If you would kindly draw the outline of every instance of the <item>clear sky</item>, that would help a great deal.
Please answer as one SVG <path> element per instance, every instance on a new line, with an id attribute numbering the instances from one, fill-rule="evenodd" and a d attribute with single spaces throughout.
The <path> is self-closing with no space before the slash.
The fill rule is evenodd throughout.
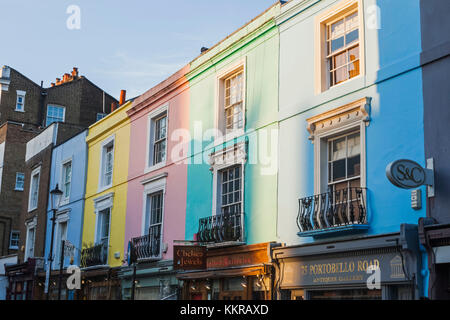
<path id="1" fill-rule="evenodd" d="M 0 13 L 2 29 L 0 40 L 0 65 L 9 65 L 39 84 L 42 79 L 46 87 L 74 67 L 78 67 L 81 75 L 85 76 L 117 99 L 121 89 L 127 90 L 127 99 L 141 94 L 175 72 L 198 55 L 202 46 L 208 47 L 212 46 L 271 6 L 276 0 L 93 0 L 0 0 Z M 71 5 L 76 5 L 80 10 L 80 29 L 69 29 L 66 24 L 68 19 L 74 27 L 77 21 L 67 10 Z"/>

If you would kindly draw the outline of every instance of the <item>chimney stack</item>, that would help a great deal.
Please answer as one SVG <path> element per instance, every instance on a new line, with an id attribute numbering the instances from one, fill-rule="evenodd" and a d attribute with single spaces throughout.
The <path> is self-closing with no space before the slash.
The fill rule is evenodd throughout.
<path id="1" fill-rule="evenodd" d="M 77 67 L 73 67 L 73 70 L 71 74 L 72 74 L 72 77 L 78 77 L 78 68 Z"/>
<path id="2" fill-rule="evenodd" d="M 117 103 L 113 102 L 111 104 L 111 113 L 115 111 L 114 110 L 116 109 L 116 104 Z"/>
<path id="3" fill-rule="evenodd" d="M 126 100 L 126 90 L 121 90 L 120 95 L 119 104 L 120 106 L 124 104 Z"/>
<path id="4" fill-rule="evenodd" d="M 70 81 L 69 80 L 70 74 L 66 73 L 63 75 L 63 83 Z"/>

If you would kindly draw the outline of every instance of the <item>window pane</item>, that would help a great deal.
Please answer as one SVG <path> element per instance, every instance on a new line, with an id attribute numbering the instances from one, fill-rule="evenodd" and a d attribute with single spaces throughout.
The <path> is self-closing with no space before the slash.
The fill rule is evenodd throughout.
<path id="1" fill-rule="evenodd" d="M 347 67 L 345 66 L 343 67 L 338 69 L 334 72 L 335 82 L 334 84 L 338 84 L 342 82 L 343 82 L 348 79 L 348 74 Z"/>
<path id="2" fill-rule="evenodd" d="M 332 143 L 332 156 L 331 160 L 337 160 L 342 159 L 346 157 L 346 139 L 345 137 L 334 140 Z"/>
<path id="3" fill-rule="evenodd" d="M 344 36 L 344 21 L 343 19 L 336 22 L 331 25 L 331 35 L 330 39 L 336 39 Z"/>
<path id="4" fill-rule="evenodd" d="M 346 30 L 347 32 L 353 29 L 358 27 L 359 23 L 358 14 L 358 12 L 354 12 L 354 13 L 350 15 L 345 18 L 346 22 Z"/>
<path id="5" fill-rule="evenodd" d="M 350 157 L 361 154 L 360 153 L 360 134 L 358 133 L 356 133 L 349 136 L 348 137 L 348 156 Z"/>
<path id="6" fill-rule="evenodd" d="M 359 60 L 357 60 L 349 64 L 348 68 L 349 78 L 352 78 L 358 76 L 360 73 L 360 67 Z"/>
<path id="7" fill-rule="evenodd" d="M 348 178 L 361 175 L 360 174 L 360 155 L 359 155 L 352 157 L 348 158 Z"/>
<path id="8" fill-rule="evenodd" d="M 346 178 L 345 167 L 346 162 L 345 159 L 341 159 L 343 160 L 334 161 L 332 164 L 333 180 L 331 181 L 335 181 Z"/>
<path id="9" fill-rule="evenodd" d="M 346 45 L 350 45 L 350 44 L 359 40 L 359 30 L 357 29 L 352 31 L 346 35 Z"/>
<path id="10" fill-rule="evenodd" d="M 332 69 L 336 69 L 347 64 L 347 52 L 343 52 L 343 53 L 337 55 L 332 58 L 333 63 L 332 65 Z"/>

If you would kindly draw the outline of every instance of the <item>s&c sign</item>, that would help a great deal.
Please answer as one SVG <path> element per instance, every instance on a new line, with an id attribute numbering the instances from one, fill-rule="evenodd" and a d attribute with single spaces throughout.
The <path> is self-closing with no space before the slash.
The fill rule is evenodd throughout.
<path id="1" fill-rule="evenodd" d="M 433 171 L 429 169 L 425 169 L 417 163 L 411 160 L 401 159 L 403 160 L 398 160 L 391 163 L 386 167 L 386 175 L 390 182 L 396 186 L 405 189 L 413 189 L 419 187 L 423 185 L 433 185 L 434 179 Z"/>

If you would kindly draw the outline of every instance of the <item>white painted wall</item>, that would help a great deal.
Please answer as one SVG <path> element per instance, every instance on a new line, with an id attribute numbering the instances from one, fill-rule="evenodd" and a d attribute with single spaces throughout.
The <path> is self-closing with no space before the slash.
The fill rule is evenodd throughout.
<path id="1" fill-rule="evenodd" d="M 41 133 L 27 143 L 26 154 L 25 161 L 27 161 L 47 147 L 52 143 L 56 143 L 56 139 L 57 135 L 58 125 L 57 123 L 53 123 Z"/>

